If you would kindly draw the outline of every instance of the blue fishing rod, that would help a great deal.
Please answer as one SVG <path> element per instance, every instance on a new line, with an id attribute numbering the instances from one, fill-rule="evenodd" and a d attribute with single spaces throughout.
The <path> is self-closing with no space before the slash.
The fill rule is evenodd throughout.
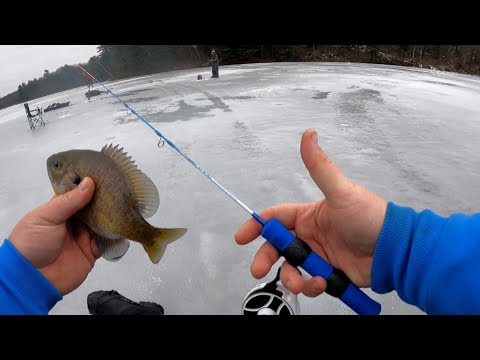
<path id="1" fill-rule="evenodd" d="M 300 267 L 313 276 L 319 276 L 325 279 L 327 283 L 326 293 L 341 300 L 359 315 L 378 315 L 381 311 L 381 305 L 371 298 L 352 283 L 345 273 L 340 270 L 333 267 L 311 249 L 307 243 L 292 234 L 281 222 L 274 218 L 266 221 L 248 207 L 195 162 L 166 137 L 156 129 L 152 125 L 96 78 L 81 66 L 77 64 L 76 66 L 84 72 L 89 77 L 100 85 L 112 96 L 129 110 L 155 132 L 160 139 L 169 145 L 200 171 L 211 181 L 262 225 L 261 235 L 274 246 L 287 261 L 294 267 Z"/>

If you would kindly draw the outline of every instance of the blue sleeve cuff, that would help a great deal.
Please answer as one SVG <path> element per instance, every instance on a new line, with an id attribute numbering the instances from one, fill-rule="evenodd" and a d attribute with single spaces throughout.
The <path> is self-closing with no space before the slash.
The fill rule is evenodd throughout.
<path id="1" fill-rule="evenodd" d="M 28 261 L 22 256 L 8 239 L 6 239 L 0 249 L 0 314 L 21 315 L 25 314 L 36 315 L 46 315 L 62 297 L 59 291 Z"/>
<path id="2" fill-rule="evenodd" d="M 414 305 L 427 312 L 430 279 L 432 275 L 433 263 L 440 243 L 439 239 L 448 220 L 428 210 L 418 213 L 412 208 L 399 206 L 389 201 L 387 208 L 385 220 L 374 253 L 371 275 L 371 287 L 373 291 L 383 294 L 395 290 L 402 299 L 408 303 Z"/>

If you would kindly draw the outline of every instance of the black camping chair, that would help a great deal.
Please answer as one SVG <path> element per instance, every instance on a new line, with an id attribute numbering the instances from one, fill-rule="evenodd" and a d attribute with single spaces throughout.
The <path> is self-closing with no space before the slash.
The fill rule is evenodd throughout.
<path id="1" fill-rule="evenodd" d="M 29 107 L 28 103 L 25 103 L 24 106 L 26 111 L 28 123 L 29 123 L 30 129 L 34 129 L 38 126 L 45 126 L 45 124 L 42 117 L 42 109 L 38 107 L 34 110 L 30 110 Z"/>

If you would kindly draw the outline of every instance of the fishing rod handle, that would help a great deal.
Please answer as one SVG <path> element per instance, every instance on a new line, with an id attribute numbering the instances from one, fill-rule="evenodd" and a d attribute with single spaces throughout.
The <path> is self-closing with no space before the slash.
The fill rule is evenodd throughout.
<path id="1" fill-rule="evenodd" d="M 358 314 L 363 315 L 379 315 L 381 310 L 381 305 L 372 299 L 351 282 L 349 278 L 340 270 L 333 267 L 313 251 L 307 243 L 296 237 L 276 219 L 271 219 L 265 223 L 261 232 L 262 236 L 274 246 L 285 258 L 291 265 L 296 267 L 300 266 L 312 276 L 320 276 L 326 280 L 327 284 L 326 292 L 330 295 L 338 298 Z"/>

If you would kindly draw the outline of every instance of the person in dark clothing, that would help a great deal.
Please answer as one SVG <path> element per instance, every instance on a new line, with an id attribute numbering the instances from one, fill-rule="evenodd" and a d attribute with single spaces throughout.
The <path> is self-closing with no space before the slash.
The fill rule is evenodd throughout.
<path id="1" fill-rule="evenodd" d="M 211 78 L 218 78 L 219 76 L 219 60 L 218 56 L 215 51 L 216 50 L 212 50 L 211 53 L 211 57 L 210 62 L 212 65 L 212 74 Z"/>

